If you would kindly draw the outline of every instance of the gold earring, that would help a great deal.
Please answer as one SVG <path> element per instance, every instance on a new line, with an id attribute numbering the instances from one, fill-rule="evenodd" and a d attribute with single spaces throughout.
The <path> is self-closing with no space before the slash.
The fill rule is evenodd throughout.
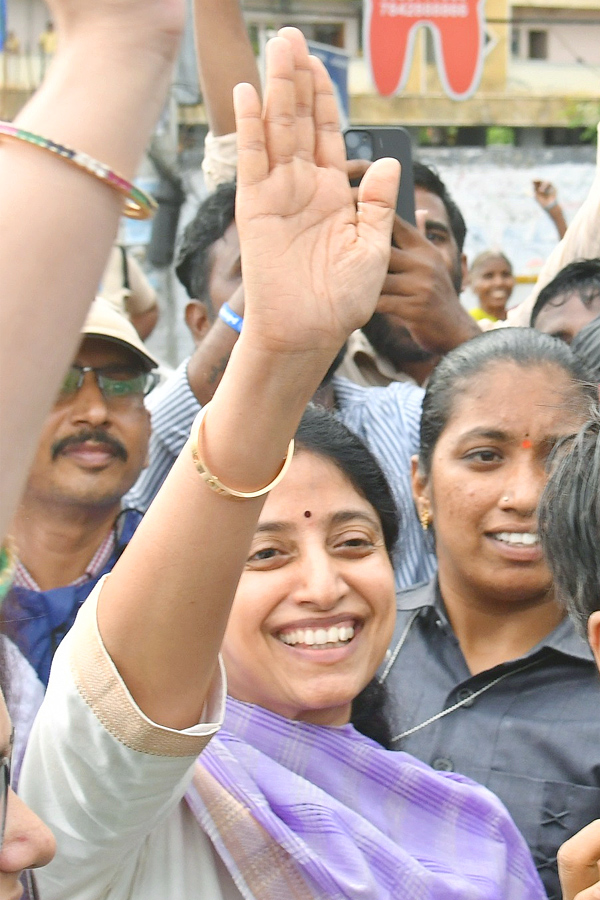
<path id="1" fill-rule="evenodd" d="M 420 521 L 423 531 L 427 532 L 430 526 L 431 522 L 431 518 L 430 511 L 428 507 L 423 507 L 420 512 L 419 517 Z"/>

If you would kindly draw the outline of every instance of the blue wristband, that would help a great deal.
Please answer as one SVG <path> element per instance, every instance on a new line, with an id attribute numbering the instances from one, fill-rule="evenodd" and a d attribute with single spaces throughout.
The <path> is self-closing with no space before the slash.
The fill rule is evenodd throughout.
<path id="1" fill-rule="evenodd" d="M 227 302 L 224 302 L 220 308 L 218 314 L 219 318 L 239 334 L 241 332 L 244 318 L 233 311 Z"/>

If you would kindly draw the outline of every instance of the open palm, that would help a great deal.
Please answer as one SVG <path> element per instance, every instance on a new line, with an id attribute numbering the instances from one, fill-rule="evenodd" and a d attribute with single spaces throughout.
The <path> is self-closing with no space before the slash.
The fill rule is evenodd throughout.
<path id="1" fill-rule="evenodd" d="M 309 56 L 301 32 L 287 27 L 267 48 L 268 73 L 263 110 L 256 94 L 249 85 L 237 85 L 235 99 L 239 157 L 236 220 L 241 239 L 244 282 L 246 298 L 245 328 L 268 349 L 338 349 L 351 331 L 365 323 L 374 310 L 387 268 L 399 170 L 394 160 L 380 160 L 370 168 L 361 185 L 357 211 L 347 179 L 344 145 L 339 129 L 335 100 L 330 80 L 321 62 Z"/>

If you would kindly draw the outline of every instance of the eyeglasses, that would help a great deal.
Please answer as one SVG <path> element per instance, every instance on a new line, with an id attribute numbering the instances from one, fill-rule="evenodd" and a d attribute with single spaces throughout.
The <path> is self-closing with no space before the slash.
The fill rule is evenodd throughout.
<path id="1" fill-rule="evenodd" d="M 66 375 L 60 390 L 59 399 L 65 399 L 75 394 L 82 387 L 86 372 L 92 372 L 95 376 L 98 387 L 107 401 L 111 401 L 146 396 L 156 385 L 159 379 L 158 373 L 152 372 L 143 372 L 124 366 L 109 366 L 103 367 L 81 366 L 73 364 Z"/>
<path id="2" fill-rule="evenodd" d="M 10 744 L 6 754 L 0 758 L 0 849 L 3 845 L 7 815 L 8 799 L 8 795 L 11 782 L 11 760 L 14 737 L 14 729 L 11 735 Z"/>

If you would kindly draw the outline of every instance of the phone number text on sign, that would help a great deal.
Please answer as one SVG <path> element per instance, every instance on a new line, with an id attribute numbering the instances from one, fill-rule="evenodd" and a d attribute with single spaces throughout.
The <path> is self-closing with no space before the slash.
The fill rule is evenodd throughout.
<path id="1" fill-rule="evenodd" d="M 394 0 L 384 0 L 381 4 L 381 15 L 393 17 L 397 16 L 420 17 L 467 17 L 469 12 L 468 6 L 466 2 L 452 2 L 448 3 L 438 2 L 427 2 L 427 0 L 412 2 L 394 2 Z"/>
<path id="2" fill-rule="evenodd" d="M 421 27 L 428 27 L 432 34 L 437 67 L 444 90 L 452 99 L 460 100 L 469 98 L 476 90 L 481 78 L 485 40 L 484 0 L 364 0 L 364 45 L 367 51 L 374 83 L 379 93 L 386 97 L 396 93 L 405 86 L 411 67 L 417 31 Z"/>

